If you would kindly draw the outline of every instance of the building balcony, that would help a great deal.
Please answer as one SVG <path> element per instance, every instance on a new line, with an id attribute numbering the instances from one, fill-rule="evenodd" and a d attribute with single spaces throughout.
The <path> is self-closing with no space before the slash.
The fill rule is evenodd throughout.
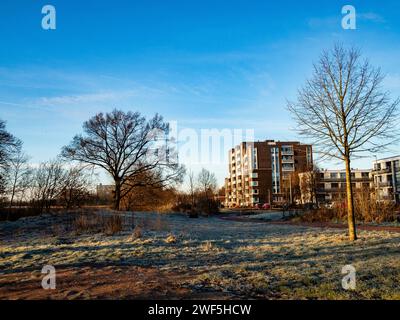
<path id="1" fill-rule="evenodd" d="M 375 174 L 381 174 L 390 173 L 392 172 L 391 168 L 383 168 L 379 169 L 374 169 L 373 172 Z"/>
<path id="2" fill-rule="evenodd" d="M 346 178 L 345 177 L 341 178 L 343 177 L 339 178 L 321 178 L 320 182 L 322 183 L 327 182 L 325 183 L 335 182 L 344 183 L 346 182 Z M 356 177 L 358 178 L 352 177 L 351 181 L 354 182 L 373 182 L 373 178 L 365 177 Z"/>
<path id="3" fill-rule="evenodd" d="M 281 150 L 281 155 L 284 156 L 294 156 L 294 151 L 292 150 Z"/>
<path id="4" fill-rule="evenodd" d="M 387 181 L 385 182 L 381 182 L 377 183 L 377 187 L 380 188 L 393 188 L 393 186 L 392 182 Z"/>

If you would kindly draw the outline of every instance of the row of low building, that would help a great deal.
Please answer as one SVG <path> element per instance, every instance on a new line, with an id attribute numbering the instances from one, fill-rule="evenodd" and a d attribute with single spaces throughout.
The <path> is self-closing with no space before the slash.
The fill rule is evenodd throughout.
<path id="1" fill-rule="evenodd" d="M 269 140 L 254 142 L 244 142 L 229 151 L 229 177 L 225 179 L 225 192 L 224 207 L 251 207 L 257 204 L 266 203 L 279 204 L 300 201 L 304 203 L 317 201 L 322 202 L 333 202 L 342 198 L 346 191 L 346 175 L 344 170 L 324 170 L 314 172 L 310 171 L 313 163 L 312 146 L 295 142 L 285 142 Z M 373 164 L 373 168 L 365 170 L 352 170 L 352 186 L 355 191 L 374 192 L 378 201 L 394 201 L 400 204 L 400 156 L 376 160 Z M 306 188 L 301 187 L 305 179 L 310 179 L 310 175 L 313 175 L 313 192 Z"/>
<path id="2" fill-rule="evenodd" d="M 360 170 L 354 168 L 351 173 L 352 179 L 352 187 L 356 192 L 373 193 L 377 201 L 392 201 L 400 204 L 400 156 L 375 160 L 371 169 Z M 315 196 L 319 202 L 332 202 L 343 198 L 346 191 L 346 175 L 345 170 L 327 170 L 315 173 L 319 175 L 316 180 Z M 301 197 L 303 203 L 311 201 L 310 192 L 302 192 Z M 299 173 L 300 178 L 300 182 L 311 173 Z"/>

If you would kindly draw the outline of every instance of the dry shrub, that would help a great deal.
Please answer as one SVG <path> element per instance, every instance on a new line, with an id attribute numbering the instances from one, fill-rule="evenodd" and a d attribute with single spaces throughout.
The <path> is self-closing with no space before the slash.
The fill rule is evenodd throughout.
<path id="1" fill-rule="evenodd" d="M 132 237 L 134 238 L 132 239 L 138 239 L 142 237 L 143 236 L 142 232 L 142 228 L 140 226 L 136 226 L 133 231 Z"/>
<path id="2" fill-rule="evenodd" d="M 396 221 L 396 206 L 394 202 L 390 201 L 375 201 L 371 194 L 362 192 L 363 193 L 356 193 L 354 203 L 355 205 L 356 219 L 360 221 L 369 222 L 379 223 L 386 222 L 391 222 Z"/>
<path id="3" fill-rule="evenodd" d="M 99 216 L 80 215 L 74 219 L 72 224 L 73 226 L 74 231 L 79 234 L 82 233 L 87 233 L 98 232 L 99 226 Z"/>
<path id="4" fill-rule="evenodd" d="M 333 208 L 332 209 L 323 207 L 324 208 L 315 209 L 308 211 L 303 215 L 300 216 L 300 220 L 306 222 L 330 222 L 336 220 L 343 220 L 344 216 L 342 211 L 337 209 Z"/>
<path id="5" fill-rule="evenodd" d="M 173 212 L 173 205 L 175 204 L 171 203 L 168 203 L 164 204 L 160 204 L 157 208 L 157 212 L 162 213 L 169 213 Z"/>
<path id="6" fill-rule="evenodd" d="M 205 251 L 209 251 L 213 249 L 213 243 L 211 241 L 207 241 L 201 245 L 202 250 Z"/>
<path id="7" fill-rule="evenodd" d="M 77 234 L 86 233 L 98 233 L 102 232 L 108 235 L 113 235 L 123 230 L 123 218 L 119 215 L 105 216 L 94 214 L 96 215 L 80 215 L 74 219 L 72 225 L 73 225 L 73 229 Z"/>
<path id="8" fill-rule="evenodd" d="M 177 238 L 173 235 L 171 234 L 166 238 L 165 242 L 168 243 L 172 244 L 170 243 L 175 243 L 177 242 Z"/>
<path id="9" fill-rule="evenodd" d="M 356 220 L 357 222 L 374 223 L 393 222 L 397 220 L 398 210 L 393 202 L 389 201 L 383 201 L 379 202 L 374 200 L 369 194 L 361 193 L 356 193 L 354 197 L 354 205 Z M 340 221 L 345 222 L 347 219 L 347 205 L 344 201 L 332 208 L 327 208 L 323 207 L 318 209 L 307 211 L 300 219 L 301 221 L 310 222 L 325 222 Z"/>
<path id="10" fill-rule="evenodd" d="M 42 212 L 36 208 L 0 208 L 0 221 L 15 221 L 23 217 L 38 216 Z"/>
<path id="11" fill-rule="evenodd" d="M 107 235 L 113 235 L 123 230 L 123 223 L 122 219 L 120 215 L 113 215 L 113 216 L 105 218 L 104 229 L 104 233 Z"/>

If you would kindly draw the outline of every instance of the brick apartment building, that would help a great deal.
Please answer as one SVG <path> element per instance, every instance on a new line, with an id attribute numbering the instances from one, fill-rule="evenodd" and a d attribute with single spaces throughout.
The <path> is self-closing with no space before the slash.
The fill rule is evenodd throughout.
<path id="1" fill-rule="evenodd" d="M 280 203 L 289 201 L 292 176 L 308 170 L 312 164 L 312 146 L 299 143 L 300 142 L 285 142 L 270 140 L 265 141 L 249 142 L 244 142 L 229 151 L 229 177 L 225 179 L 225 207 L 253 206 L 260 203 Z"/>

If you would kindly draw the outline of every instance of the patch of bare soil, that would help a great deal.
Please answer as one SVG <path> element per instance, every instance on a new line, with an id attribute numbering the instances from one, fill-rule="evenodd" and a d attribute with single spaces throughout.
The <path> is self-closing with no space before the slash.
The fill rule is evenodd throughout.
<path id="1" fill-rule="evenodd" d="M 108 266 L 109 267 L 97 268 L 86 267 L 80 268 L 57 269 L 56 289 L 52 290 L 44 290 L 41 285 L 43 275 L 39 273 L 23 272 L 0 275 L 0 300 L 15 300 L 19 299 L 38 300 L 55 299 L 53 300 L 94 299 L 191 299 L 228 299 L 229 297 L 221 293 L 207 292 L 193 292 L 188 288 L 179 286 L 178 283 L 192 278 L 191 275 L 178 272 L 164 272 L 160 271 L 156 268 L 146 267 L 128 266 L 124 267 Z"/>

